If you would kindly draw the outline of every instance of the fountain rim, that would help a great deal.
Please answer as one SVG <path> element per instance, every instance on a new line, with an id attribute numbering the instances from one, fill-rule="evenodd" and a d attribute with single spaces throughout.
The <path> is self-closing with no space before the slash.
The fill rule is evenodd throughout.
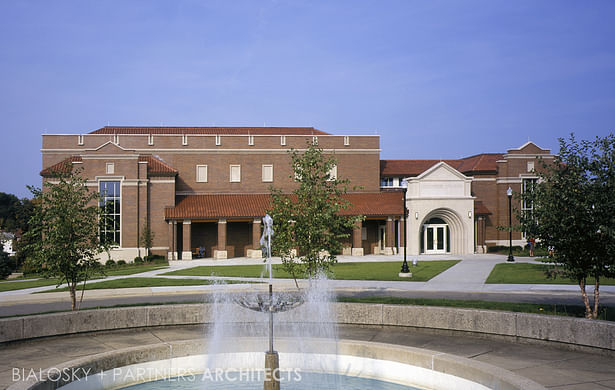
<path id="1" fill-rule="evenodd" d="M 421 348 L 375 342 L 344 339 L 333 341 L 326 339 L 313 338 L 314 343 L 336 344 L 338 355 L 374 359 L 406 364 L 430 370 L 437 374 L 448 374 L 489 387 L 534 390 L 547 390 L 543 386 L 527 378 L 496 366 L 462 357 Z M 54 365 L 53 370 L 64 369 L 92 369 L 96 372 L 105 371 L 134 364 L 146 363 L 200 355 L 205 355 L 207 341 L 202 339 L 193 339 L 126 348 L 87 356 Z M 66 385 L 71 382 L 60 383 L 47 378 L 47 380 L 19 382 L 9 386 L 7 390 L 22 390 L 42 388 L 46 385 Z M 257 342 L 266 339 L 261 337 L 233 337 L 237 341 L 252 341 L 252 343 L 238 342 L 234 345 L 243 345 L 246 350 L 232 351 L 235 352 L 263 352 L 256 347 Z M 293 346 L 291 338 L 282 337 L 278 339 L 280 353 L 294 353 L 288 348 Z M 43 370 L 44 378 L 51 371 L 47 370 Z M 305 353 L 323 353 L 316 351 L 308 351 Z M 413 358 L 412 362 L 402 359 Z"/>

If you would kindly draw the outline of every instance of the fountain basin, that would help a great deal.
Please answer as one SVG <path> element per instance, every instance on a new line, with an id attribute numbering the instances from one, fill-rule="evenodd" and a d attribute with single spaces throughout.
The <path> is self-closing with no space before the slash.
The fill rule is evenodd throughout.
<path id="1" fill-rule="evenodd" d="M 280 338 L 277 342 L 282 367 L 301 366 L 303 370 L 321 372 L 341 371 L 347 374 L 368 378 L 374 378 L 420 388 L 439 389 L 461 388 L 468 389 L 545 389 L 535 382 L 506 370 L 483 363 L 460 357 L 418 348 L 371 342 L 341 340 L 336 343 L 337 355 L 319 354 L 321 350 L 329 351 L 331 342 L 327 340 L 310 340 L 311 350 L 301 354 L 293 354 L 295 344 L 292 339 Z M 18 382 L 8 389 L 54 389 L 61 386 L 65 389 L 103 389 L 118 388 L 134 383 L 162 378 L 151 377 L 136 377 L 137 370 L 144 372 L 164 373 L 165 378 L 188 374 L 188 369 L 196 373 L 205 371 L 206 356 L 201 353 L 207 349 L 206 341 L 199 339 L 117 350 L 70 361 L 55 367 L 52 377 L 36 383 Z M 232 341 L 236 347 L 234 352 L 220 360 L 227 368 L 232 366 L 262 368 L 264 338 L 237 338 Z M 76 372 L 90 372 L 88 376 L 77 382 L 53 379 L 53 374 L 58 374 L 58 369 Z M 120 372 L 132 372 L 123 379 Z"/>

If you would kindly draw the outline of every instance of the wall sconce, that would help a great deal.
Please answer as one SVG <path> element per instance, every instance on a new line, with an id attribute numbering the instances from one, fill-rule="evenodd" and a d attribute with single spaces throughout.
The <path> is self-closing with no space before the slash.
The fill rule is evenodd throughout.
<path id="1" fill-rule="evenodd" d="M 419 217 L 419 213 L 417 212 L 415 212 L 415 218 L 417 221 Z"/>
<path id="2" fill-rule="evenodd" d="M 468 211 L 468 218 L 470 218 L 471 220 L 472 216 L 472 211 Z"/>

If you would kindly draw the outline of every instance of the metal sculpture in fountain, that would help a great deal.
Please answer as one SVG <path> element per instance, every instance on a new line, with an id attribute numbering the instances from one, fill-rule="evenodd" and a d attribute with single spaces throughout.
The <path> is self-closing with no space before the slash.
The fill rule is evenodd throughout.
<path id="1" fill-rule="evenodd" d="M 263 219 L 263 233 L 260 242 L 262 246 L 266 248 L 269 278 L 269 287 L 267 295 L 263 294 L 239 297 L 234 301 L 241 306 L 252 310 L 269 314 L 269 349 L 265 354 L 265 375 L 264 390 L 280 390 L 279 375 L 279 357 L 273 346 L 273 314 L 290 310 L 302 304 L 304 300 L 302 296 L 298 294 L 273 294 L 272 283 L 271 246 L 271 241 L 273 234 L 273 219 L 267 214 Z"/>

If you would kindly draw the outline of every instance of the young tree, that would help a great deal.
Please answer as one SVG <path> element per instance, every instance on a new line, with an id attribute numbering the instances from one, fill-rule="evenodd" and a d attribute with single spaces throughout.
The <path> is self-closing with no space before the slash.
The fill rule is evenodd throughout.
<path id="1" fill-rule="evenodd" d="M 615 138 L 612 134 L 602 139 L 577 142 L 572 134 L 568 142 L 560 138 L 560 152 L 553 164 L 544 164 L 540 179 L 534 189 L 521 195 L 523 200 L 533 205 L 532 214 L 518 214 L 522 229 L 528 234 L 539 239 L 546 246 L 552 247 L 554 253 L 546 261 L 556 264 L 562 276 L 575 280 L 579 285 L 586 310 L 586 317 L 595 319 L 598 315 L 600 278 L 615 276 Z M 589 278 L 594 278 L 594 302 L 592 306 L 585 288 Z"/>
<path id="2" fill-rule="evenodd" d="M 325 156 L 322 150 L 309 143 L 305 151 L 290 150 L 290 154 L 294 173 L 291 178 L 299 182 L 299 187 L 290 194 L 285 194 L 279 189 L 271 188 L 272 200 L 271 210 L 268 212 L 274 220 L 274 230 L 273 251 L 282 258 L 284 269 L 296 278 L 300 274 L 305 274 L 310 278 L 328 269 L 330 265 L 336 262 L 336 254 L 342 250 L 341 239 L 348 237 L 349 232 L 360 217 L 341 215 L 342 211 L 351 205 L 341 196 L 346 193 L 349 182 L 347 179 L 339 180 L 333 172 L 337 161 L 332 157 Z M 298 249 L 297 256 L 292 249 Z"/>
<path id="3" fill-rule="evenodd" d="M 148 223 L 142 231 L 140 239 L 140 245 L 142 245 L 146 250 L 146 256 L 150 256 L 150 249 L 152 248 L 155 235 L 151 230 L 149 226 L 149 224 Z"/>
<path id="4" fill-rule="evenodd" d="M 29 244 L 27 249 L 31 256 L 29 260 L 46 277 L 55 277 L 59 279 L 58 284 L 67 283 L 69 289 L 73 310 L 78 310 L 76 299 L 76 290 L 79 283 L 83 282 L 83 290 L 87 281 L 100 266 L 96 256 L 105 249 L 99 238 L 99 225 L 102 215 L 99 205 L 99 194 L 88 190 L 85 179 L 80 176 L 79 171 L 73 172 L 70 165 L 54 173 L 53 182 L 44 183 L 44 190 L 30 187 L 36 199 L 33 215 L 30 221 L 30 229 L 26 234 L 26 239 Z M 82 290 L 80 303 L 83 298 Z"/>

